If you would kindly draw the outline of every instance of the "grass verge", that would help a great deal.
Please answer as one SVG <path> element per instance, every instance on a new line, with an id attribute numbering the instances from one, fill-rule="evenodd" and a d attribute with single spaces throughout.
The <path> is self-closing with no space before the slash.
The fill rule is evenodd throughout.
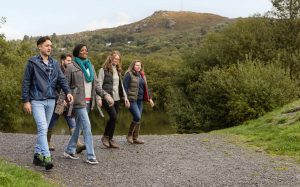
<path id="1" fill-rule="evenodd" d="M 294 158 L 300 163 L 300 104 L 300 100 L 298 100 L 281 108 L 267 114 L 257 119 L 248 121 L 238 126 L 230 128 L 214 131 L 210 133 L 218 133 L 230 135 L 237 135 L 238 141 L 242 142 L 262 148 L 267 152 L 271 154 L 287 156 Z"/>
<path id="2" fill-rule="evenodd" d="M 41 174 L 21 167 L 14 164 L 9 163 L 6 161 L 2 159 L 0 159 L 0 186 L 6 187 L 11 186 L 26 187 L 30 187 L 35 186 L 44 187 L 59 186 L 59 185 L 49 180 L 44 178 Z"/>

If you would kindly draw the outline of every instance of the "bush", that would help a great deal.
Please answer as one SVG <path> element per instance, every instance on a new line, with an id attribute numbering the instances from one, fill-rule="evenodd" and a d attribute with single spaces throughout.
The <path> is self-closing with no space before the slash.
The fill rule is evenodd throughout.
<path id="1" fill-rule="evenodd" d="M 278 67 L 277 63 L 264 65 L 260 62 L 246 61 L 245 63 L 232 65 L 227 68 L 215 68 L 210 71 L 204 73 L 203 78 L 188 86 L 189 99 L 192 104 L 193 102 L 194 114 L 198 111 L 200 122 L 201 120 L 201 128 L 206 131 L 228 127 L 237 125 L 247 120 L 259 117 L 265 113 L 285 104 L 297 98 L 299 93 L 295 82 L 291 80 L 288 73 L 283 69 Z"/>
<path id="2" fill-rule="evenodd" d="M 24 71 L 24 67 L 27 60 L 32 53 L 30 43 L 24 42 L 17 43 L 11 42 L 7 42 L 1 39 L 0 40 L 0 44 L 2 47 L 0 53 L 4 51 L 6 55 L 0 56 L 0 103 L 1 101 L 0 110 L 1 115 L 0 122 L 0 127 L 1 131 L 8 131 L 12 132 L 20 126 L 24 120 L 23 116 L 21 98 L 21 85 Z"/>

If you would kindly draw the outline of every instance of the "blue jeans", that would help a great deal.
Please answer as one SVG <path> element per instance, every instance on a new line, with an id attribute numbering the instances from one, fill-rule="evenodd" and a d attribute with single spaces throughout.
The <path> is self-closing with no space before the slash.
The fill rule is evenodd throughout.
<path id="1" fill-rule="evenodd" d="M 55 99 L 48 99 L 46 100 L 32 100 L 31 103 L 32 109 L 32 113 L 36 123 L 37 127 L 37 139 L 35 147 L 35 153 L 40 153 L 46 157 L 50 156 L 50 154 L 47 140 L 47 136 L 48 126 L 50 122 L 54 110 L 55 104 Z"/>
<path id="2" fill-rule="evenodd" d="M 143 100 L 138 100 L 134 102 L 130 102 L 130 106 L 129 110 L 131 113 L 133 117 L 133 122 L 135 122 L 139 123 L 141 119 L 143 108 Z"/>
<path id="3" fill-rule="evenodd" d="M 75 116 L 76 125 L 75 130 L 71 138 L 65 151 L 70 154 L 75 154 L 76 150 L 76 147 L 80 132 L 81 128 L 83 131 L 84 141 L 86 146 L 87 158 L 88 159 L 96 159 L 95 153 L 94 152 L 93 139 L 91 130 L 91 126 L 87 110 L 86 108 L 77 108 L 76 107 L 75 112 L 76 118 Z"/>
<path id="4" fill-rule="evenodd" d="M 75 118 L 70 116 L 66 116 L 68 115 L 65 113 L 63 113 L 63 115 L 66 121 L 68 126 L 70 129 L 75 128 L 76 124 L 75 122 Z M 54 127 L 60 115 L 59 115 L 55 113 L 54 112 L 50 122 L 48 129 L 50 129 Z"/>

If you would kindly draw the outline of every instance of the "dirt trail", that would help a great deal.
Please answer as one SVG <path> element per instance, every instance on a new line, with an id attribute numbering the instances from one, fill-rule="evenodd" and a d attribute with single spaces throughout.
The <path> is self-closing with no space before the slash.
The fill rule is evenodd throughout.
<path id="1" fill-rule="evenodd" d="M 40 172 L 47 177 L 58 181 L 67 186 L 244 186 L 300 186 L 300 178 L 299 165 L 288 161 L 277 158 L 272 158 L 264 153 L 255 151 L 228 143 L 225 138 L 219 135 L 204 134 L 186 135 L 153 135 L 141 136 L 147 143 L 143 145 L 129 145 L 125 140 L 125 136 L 118 136 L 114 138 L 120 145 L 121 149 L 108 149 L 103 147 L 100 143 L 100 136 L 94 136 L 95 151 L 99 165 L 92 166 L 85 163 L 85 154 L 79 154 L 80 160 L 75 160 L 65 159 L 63 156 L 63 150 L 67 144 L 70 136 L 60 135 L 55 135 L 53 139 L 56 146 L 56 151 L 52 152 L 54 160 L 54 169 L 49 172 L 44 172 L 43 168 L 32 165 L 33 147 L 35 140 L 35 135 L 20 134 L 0 133 L 0 157 L 17 164 Z"/>

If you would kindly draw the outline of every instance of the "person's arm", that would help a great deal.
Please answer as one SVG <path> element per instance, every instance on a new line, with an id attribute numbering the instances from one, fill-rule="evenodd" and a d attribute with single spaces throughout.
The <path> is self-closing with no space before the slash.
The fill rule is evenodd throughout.
<path id="1" fill-rule="evenodd" d="M 26 66 L 25 69 L 24 75 L 22 83 L 22 97 L 23 107 L 25 112 L 31 114 L 31 108 L 29 92 L 30 92 L 30 87 L 32 83 L 31 80 L 32 80 L 33 72 L 33 68 L 31 62 L 29 61 Z"/>
<path id="2" fill-rule="evenodd" d="M 57 80 L 59 85 L 62 89 L 66 95 L 70 93 L 71 93 L 70 86 L 69 88 L 68 79 L 67 81 L 66 77 L 58 65 L 56 65 L 56 67 L 58 70 L 58 76 Z"/>
<path id="3" fill-rule="evenodd" d="M 127 97 L 127 94 L 124 88 L 123 82 L 120 78 L 121 82 L 121 86 L 124 98 L 125 106 L 128 108 L 130 108 L 130 103 Z"/>
<path id="4" fill-rule="evenodd" d="M 113 106 L 114 102 L 113 98 L 105 91 L 103 89 L 99 82 L 99 81 L 95 73 L 94 74 L 94 78 L 96 83 L 95 86 L 95 90 L 96 94 L 100 96 L 100 97 L 105 99 L 108 102 L 109 106 Z"/>
<path id="5" fill-rule="evenodd" d="M 58 83 L 62 89 L 66 96 L 69 102 L 72 103 L 73 101 L 73 97 L 71 93 L 71 91 L 69 85 L 69 79 L 67 79 L 65 74 L 62 71 L 58 64 L 59 63 L 55 63 L 56 67 L 58 70 L 58 77 L 57 79 Z M 69 72 L 68 72 L 69 74 L 71 73 Z"/>
<path id="6" fill-rule="evenodd" d="M 33 68 L 31 62 L 28 62 L 25 68 L 24 77 L 23 76 L 22 87 L 22 102 L 25 103 L 30 101 L 29 90 L 30 92 L 30 87 L 32 83 L 31 80 L 32 80 L 33 72 Z"/>
<path id="7" fill-rule="evenodd" d="M 143 77 L 145 81 L 145 86 L 148 94 L 149 102 L 150 106 L 153 107 L 154 107 L 154 103 L 152 99 L 151 94 L 149 89 L 147 80 L 145 74 Z"/>
<path id="8" fill-rule="evenodd" d="M 126 95 L 127 95 L 129 87 L 131 80 L 131 78 L 129 72 L 127 72 L 124 77 L 123 84 Z"/>
<path id="9" fill-rule="evenodd" d="M 99 71 L 98 76 L 98 80 L 101 87 L 102 89 L 104 78 L 104 71 L 102 67 Z M 101 95 L 100 97 L 97 93 L 96 95 L 96 102 L 101 108 L 102 104 L 102 100 Z"/>

